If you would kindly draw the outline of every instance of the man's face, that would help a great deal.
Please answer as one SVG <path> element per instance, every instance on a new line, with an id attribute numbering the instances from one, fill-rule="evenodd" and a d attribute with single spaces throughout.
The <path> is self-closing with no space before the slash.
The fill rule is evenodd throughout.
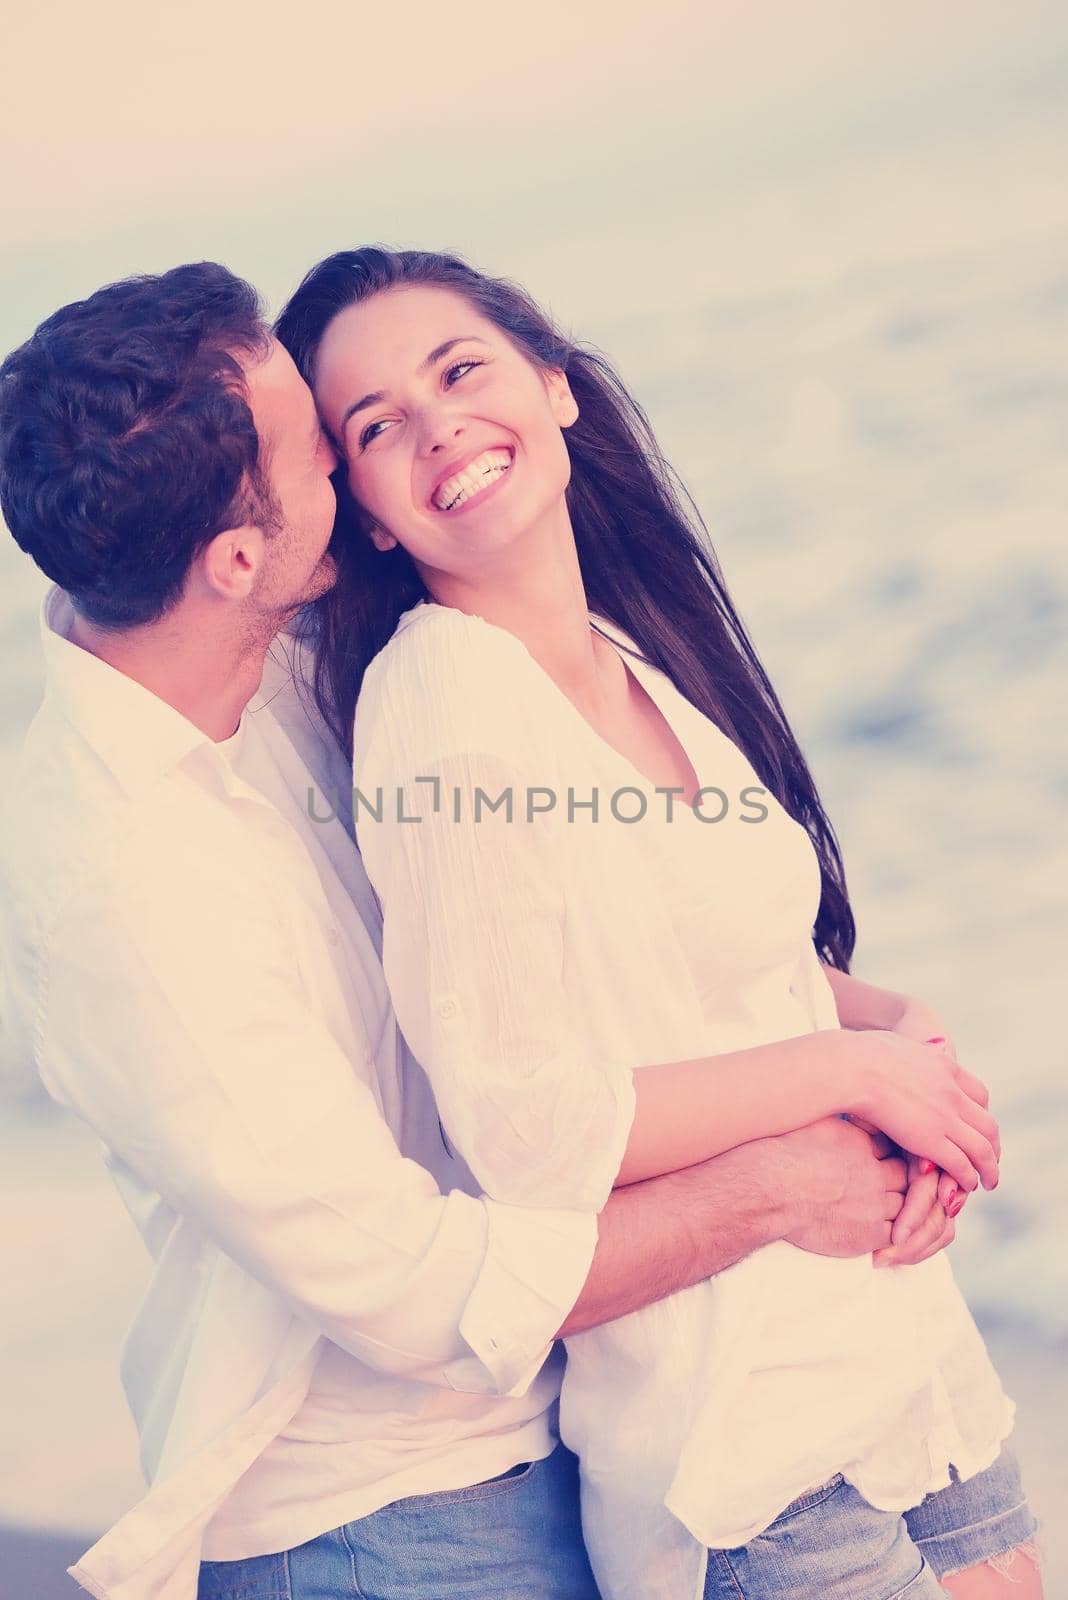
<path id="1" fill-rule="evenodd" d="M 259 613 L 280 622 L 334 586 L 337 574 L 333 557 L 326 552 L 334 521 L 336 502 L 330 475 L 336 465 L 335 453 L 323 433 L 310 389 L 300 376 L 288 352 L 272 338 L 267 357 L 246 368 L 249 403 L 261 442 L 261 457 L 279 518 L 279 525 L 266 532 L 263 564 L 249 599 Z"/>

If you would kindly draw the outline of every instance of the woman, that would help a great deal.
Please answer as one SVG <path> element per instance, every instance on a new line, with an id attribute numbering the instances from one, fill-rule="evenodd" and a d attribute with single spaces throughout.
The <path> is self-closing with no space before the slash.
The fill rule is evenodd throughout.
<path id="1" fill-rule="evenodd" d="M 604 362 L 562 338 L 524 293 L 450 257 L 369 249 L 335 255 L 308 275 L 276 330 L 313 386 L 348 486 L 335 541 L 342 579 L 319 610 L 318 697 L 339 738 L 354 751 L 361 849 L 385 912 L 385 966 L 402 1027 L 433 1082 L 447 1133 L 489 1193 L 518 1203 L 597 1211 L 612 1188 L 838 1112 L 864 1117 L 889 1135 L 960 1192 L 997 1183 L 997 1133 L 982 1086 L 928 1038 L 931 1014 L 847 977 L 854 932 L 837 845 L 785 716 L 731 605 L 710 550 L 690 524 L 643 417 Z M 952 1593 L 960 1599 L 1041 1592 L 1026 1546 L 1034 1529 L 1005 1443 L 1013 1415 L 941 1254 L 902 1273 L 807 1254 L 784 1243 L 760 1251 L 718 1278 L 569 1341 L 560 1432 L 581 1458 L 584 1531 L 605 1600 L 697 1595 L 837 1595 L 876 1600 Z"/>

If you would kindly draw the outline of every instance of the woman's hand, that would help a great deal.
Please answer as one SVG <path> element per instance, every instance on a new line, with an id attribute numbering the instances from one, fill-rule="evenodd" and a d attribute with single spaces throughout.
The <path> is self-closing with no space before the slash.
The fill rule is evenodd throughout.
<path id="1" fill-rule="evenodd" d="M 902 1008 L 890 1031 L 918 1042 L 939 1043 L 945 1046 L 948 1053 L 956 1059 L 956 1053 L 943 1020 L 935 1008 L 923 1001 L 909 996 L 901 996 Z"/>
<path id="2" fill-rule="evenodd" d="M 957 1057 L 954 1044 L 938 1012 L 925 1002 L 910 996 L 903 996 L 903 1007 L 891 1030 L 905 1037 L 938 1047 L 955 1061 Z M 938 1199 L 949 1219 L 955 1218 L 967 1199 L 967 1194 L 948 1173 L 938 1172 Z"/>
<path id="3" fill-rule="evenodd" d="M 873 1252 L 873 1264 L 877 1267 L 912 1265 L 927 1259 L 951 1244 L 955 1237 L 955 1218 L 964 1202 L 965 1195 L 953 1182 L 952 1187 L 957 1197 L 949 1212 L 938 1198 L 938 1181 L 945 1176 L 930 1161 L 912 1156 L 907 1159 L 906 1178 L 907 1186 L 902 1207 L 892 1224 L 890 1244 Z"/>
<path id="4" fill-rule="evenodd" d="M 904 1149 L 941 1167 L 963 1190 L 972 1191 L 980 1180 L 987 1189 L 997 1186 L 1000 1140 L 996 1123 L 987 1109 L 988 1094 L 984 1085 L 941 1049 L 894 1032 L 874 1030 L 853 1035 L 852 1048 L 858 1056 L 852 1103 L 844 1109 L 876 1125 Z"/>

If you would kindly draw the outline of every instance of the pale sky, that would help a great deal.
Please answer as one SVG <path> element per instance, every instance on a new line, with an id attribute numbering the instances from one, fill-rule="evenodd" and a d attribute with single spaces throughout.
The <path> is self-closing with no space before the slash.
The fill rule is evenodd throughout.
<path id="1" fill-rule="evenodd" d="M 891 6 L 866 0 L 713 0 L 705 4 L 546 0 L 522 9 L 472 0 L 463 6 L 326 3 L 305 8 L 227 0 L 46 1 L 7 23 L 3 106 L 5 257 L 0 332 L 12 344 L 56 305 L 110 278 L 209 254 L 227 259 L 278 298 L 319 254 L 372 237 L 485 251 L 499 238 L 515 235 L 551 256 L 578 222 L 602 216 L 610 232 L 639 235 L 665 202 L 691 190 L 696 208 L 720 189 L 760 183 L 827 146 L 872 148 L 948 124 L 980 134 L 1000 106 L 1023 94 L 1039 107 L 1063 97 L 1068 11 L 1051 0 L 906 0 Z"/>

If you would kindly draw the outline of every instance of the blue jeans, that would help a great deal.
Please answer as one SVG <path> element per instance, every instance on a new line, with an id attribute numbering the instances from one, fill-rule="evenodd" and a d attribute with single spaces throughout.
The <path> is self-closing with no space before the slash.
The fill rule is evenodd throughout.
<path id="1" fill-rule="evenodd" d="M 704 1600 L 892 1600 L 946 1600 L 939 1579 L 945 1574 L 1007 1557 L 1007 1553 L 1033 1540 L 1037 1525 L 1025 1499 L 1014 1454 L 1006 1445 L 991 1467 L 962 1482 L 953 1472 L 949 1487 L 928 1495 L 919 1506 L 901 1516 L 873 1509 L 840 1475 L 789 1505 L 770 1527 L 742 1548 L 710 1551 Z"/>
<path id="2" fill-rule="evenodd" d="M 561 1445 L 551 1456 L 470 1488 L 404 1499 L 289 1551 L 245 1560 L 202 1563 L 197 1600 L 599 1600 L 581 1537 L 576 1458 Z M 704 1600 L 927 1600 L 946 1600 L 937 1578 L 947 1573 L 995 1559 L 1032 1539 L 1037 1525 L 1025 1501 L 1014 1456 L 1007 1446 L 990 1469 L 931 1495 L 902 1517 L 874 1510 L 841 1476 L 792 1503 L 765 1532 L 740 1549 L 710 1551 Z"/>
<path id="3" fill-rule="evenodd" d="M 497 1478 L 467 1488 L 403 1499 L 288 1551 L 246 1560 L 202 1562 L 197 1600 L 599 1600 L 581 1536 L 576 1458 L 561 1445 L 548 1458 L 521 1466 Z"/>

